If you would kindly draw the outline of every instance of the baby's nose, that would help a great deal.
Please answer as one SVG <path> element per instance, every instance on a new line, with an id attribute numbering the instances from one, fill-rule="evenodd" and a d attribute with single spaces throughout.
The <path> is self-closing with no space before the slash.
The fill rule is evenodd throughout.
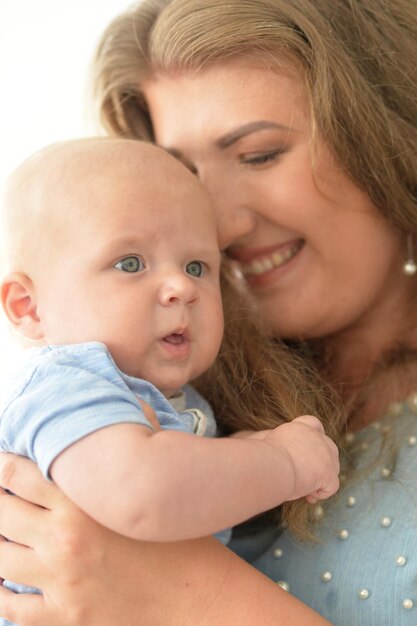
<path id="1" fill-rule="evenodd" d="M 190 306 L 196 304 L 199 299 L 198 291 L 192 279 L 191 279 L 184 274 L 179 274 L 168 278 L 161 287 L 159 294 L 160 303 L 164 306 L 168 306 L 179 303 Z"/>

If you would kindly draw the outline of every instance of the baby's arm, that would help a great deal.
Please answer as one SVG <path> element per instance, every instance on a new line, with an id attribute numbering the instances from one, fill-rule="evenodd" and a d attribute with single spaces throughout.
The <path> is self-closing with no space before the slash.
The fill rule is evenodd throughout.
<path id="1" fill-rule="evenodd" d="M 284 501 L 310 495 L 314 498 L 325 498 L 337 491 L 339 466 L 336 446 L 324 433 L 322 426 L 316 418 L 306 416 L 272 430 L 241 438 L 210 439 L 179 432 L 163 430 L 155 432 L 145 426 L 133 424 L 119 424 L 101 429 L 83 438 L 62 452 L 51 466 L 51 476 L 73 501 L 99 522 L 115 531 L 137 539 L 157 541 L 169 541 L 204 536 L 241 522 Z"/>

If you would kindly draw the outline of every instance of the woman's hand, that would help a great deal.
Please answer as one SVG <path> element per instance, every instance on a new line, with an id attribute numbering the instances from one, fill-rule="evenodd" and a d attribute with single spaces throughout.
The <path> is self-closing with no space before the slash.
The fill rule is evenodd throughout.
<path id="1" fill-rule="evenodd" d="M 0 489 L 0 533 L 15 543 L 10 543 L 3 540 L 0 544 L 0 576 L 19 583 L 35 586 L 43 590 L 43 595 L 17 594 L 0 587 L 0 615 L 22 626 L 104 626 L 118 623 L 139 625 L 146 622 L 135 620 L 135 609 L 138 604 L 138 593 L 141 581 L 129 582 L 129 564 L 134 558 L 134 543 L 106 530 L 75 507 L 59 490 L 55 485 L 45 480 L 35 465 L 27 459 L 7 454 L 0 454 L 0 485 L 16 494 L 12 497 Z M 142 615 L 146 615 L 146 604 Z"/>
<path id="2" fill-rule="evenodd" d="M 22 626 L 136 626 L 236 626 L 324 626 L 328 623 L 244 562 L 213 538 L 165 544 L 130 540 L 105 529 L 79 510 L 51 483 L 46 481 L 32 462 L 21 457 L 0 452 L 0 486 L 17 494 L 13 497 L 0 489 L 0 534 L 16 543 L 0 541 L 0 577 L 42 589 L 44 595 L 16 594 L 0 586 L 0 615 Z"/>

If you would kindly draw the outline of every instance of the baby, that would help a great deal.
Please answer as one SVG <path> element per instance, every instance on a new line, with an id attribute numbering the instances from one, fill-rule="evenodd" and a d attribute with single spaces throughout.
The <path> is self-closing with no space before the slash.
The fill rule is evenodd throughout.
<path id="1" fill-rule="evenodd" d="M 315 417 L 305 416 L 271 430 L 215 439 L 215 423 L 208 403 L 187 384 L 207 369 L 216 357 L 222 339 L 223 319 L 219 282 L 220 258 L 215 219 L 208 195 L 195 176 L 163 150 L 134 140 L 103 138 L 70 141 L 46 148 L 23 163 L 8 181 L 3 212 L 3 274 L 1 286 L 2 306 L 14 331 L 34 343 L 13 379 L 1 409 L 0 440 L 3 449 L 30 457 L 79 506 L 100 523 L 124 535 L 144 540 L 169 541 L 204 536 L 234 525 L 286 501 L 305 496 L 311 501 L 329 497 L 338 489 L 338 452 Z"/>

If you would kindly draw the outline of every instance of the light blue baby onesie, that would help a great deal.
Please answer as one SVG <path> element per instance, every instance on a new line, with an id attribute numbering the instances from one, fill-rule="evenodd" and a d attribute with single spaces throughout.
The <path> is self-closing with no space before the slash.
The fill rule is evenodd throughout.
<path id="1" fill-rule="evenodd" d="M 50 346 L 28 350 L 23 361 L 14 374 L 0 409 L 0 449 L 28 457 L 37 463 L 45 477 L 49 478 L 49 468 L 56 457 L 65 449 L 83 437 L 103 427 L 120 423 L 135 423 L 151 427 L 140 406 L 139 397 L 152 406 L 163 429 L 176 430 L 211 437 L 216 436 L 216 424 L 210 405 L 191 386 L 186 385 L 177 397 L 170 401 L 149 382 L 125 375 L 117 367 L 105 345 L 97 342 L 60 346 Z M 13 584 L 6 581 L 5 585 L 16 591 L 40 593 L 35 589 Z M 225 530 L 215 536 L 226 544 L 231 531 Z M 13 623 L 0 618 L 0 625 L 5 626 Z"/>

